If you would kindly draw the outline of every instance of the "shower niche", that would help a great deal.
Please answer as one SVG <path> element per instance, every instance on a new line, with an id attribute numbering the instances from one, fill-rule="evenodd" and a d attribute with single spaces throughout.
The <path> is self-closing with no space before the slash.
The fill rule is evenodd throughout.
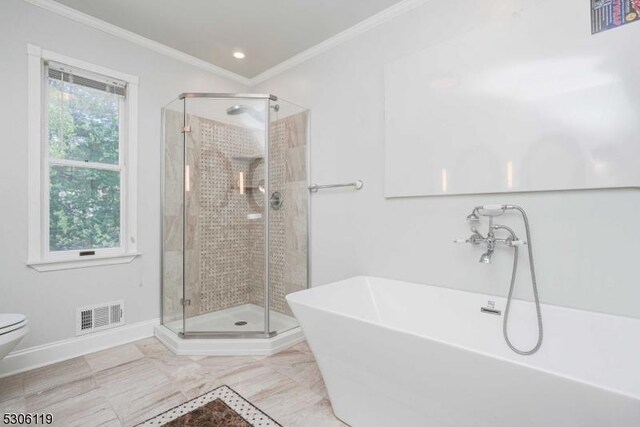
<path id="1" fill-rule="evenodd" d="M 308 110 L 271 95 L 184 93 L 163 109 L 162 225 L 162 323 L 156 330 L 156 336 L 178 354 L 267 354 L 302 339 L 302 333 L 285 300 L 286 294 L 308 288 L 308 226 L 309 204 L 307 163 L 308 143 Z"/>

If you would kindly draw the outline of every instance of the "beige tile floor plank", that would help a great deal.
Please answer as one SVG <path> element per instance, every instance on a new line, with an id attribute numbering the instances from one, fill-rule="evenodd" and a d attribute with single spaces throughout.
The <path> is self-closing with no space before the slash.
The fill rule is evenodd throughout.
<path id="1" fill-rule="evenodd" d="M 94 378 L 91 376 L 76 380 L 26 396 L 26 409 L 30 412 L 40 412 L 45 408 L 68 399 L 74 398 L 97 388 L 98 387 Z"/>
<path id="2" fill-rule="evenodd" d="M 199 364 L 188 359 L 170 359 L 164 358 L 162 359 L 153 359 L 152 362 L 156 368 L 165 374 L 169 379 L 178 380 L 193 378 L 199 375 L 204 375 L 209 372 Z"/>
<path id="3" fill-rule="evenodd" d="M 278 373 L 270 367 L 259 364 L 253 364 L 237 369 L 219 378 L 221 382 L 229 386 L 244 397 L 250 400 L 256 395 L 266 390 L 272 390 L 277 389 L 284 390 L 295 385 L 286 377 Z"/>
<path id="4" fill-rule="evenodd" d="M 189 400 L 214 389 L 223 384 L 219 378 L 209 373 L 206 369 L 195 363 L 188 358 L 184 359 L 184 356 L 180 356 L 183 366 L 178 365 L 176 361 L 167 362 L 167 360 L 154 360 L 153 363 L 166 375 L 170 378 L 176 388 L 184 394 Z"/>
<path id="5" fill-rule="evenodd" d="M 0 415 L 7 413 L 26 413 L 26 400 L 24 396 L 21 397 L 18 397 L 0 402 Z"/>
<path id="6" fill-rule="evenodd" d="M 261 359 L 260 363 L 270 366 L 275 370 L 293 380 L 300 385 L 313 391 L 324 398 L 329 398 L 320 372 L 314 358 L 306 344 L 300 344 L 290 349 L 265 359 Z"/>
<path id="7" fill-rule="evenodd" d="M 311 383 L 307 384 L 310 390 L 318 394 L 324 398 L 328 400 L 329 396 L 327 391 L 326 386 L 322 377 L 319 373 L 320 372 L 318 369 L 319 378 Z M 304 385 L 306 384 L 300 383 L 300 384 Z"/>
<path id="8" fill-rule="evenodd" d="M 133 426 L 183 403 L 188 400 L 181 392 L 176 390 L 169 382 L 159 387 L 149 390 L 144 393 L 126 398 L 116 398 L 110 397 L 109 400 L 114 408 L 123 425 L 128 426 Z"/>
<path id="9" fill-rule="evenodd" d="M 83 378 L 90 377 L 92 373 L 91 369 L 83 357 L 79 357 L 40 368 L 35 369 L 24 373 L 24 382 L 25 394 L 29 395 Z"/>
<path id="10" fill-rule="evenodd" d="M 196 362 L 192 360 L 187 356 L 177 356 L 171 353 L 167 354 L 153 356 L 147 358 L 152 361 L 154 365 L 166 375 L 171 378 L 178 379 L 188 375 L 195 370 L 206 371 L 203 367 Z"/>
<path id="11" fill-rule="evenodd" d="M 293 380 L 302 386 L 310 389 L 326 398 L 328 398 L 322 377 L 316 363 L 310 354 L 306 354 L 302 357 L 290 353 L 289 355 L 271 363 L 268 360 L 263 362 L 269 364 L 275 370 Z"/>
<path id="12" fill-rule="evenodd" d="M 155 337 L 145 339 L 141 340 L 134 343 L 137 348 L 147 357 L 152 358 L 160 358 L 168 356 L 175 356 L 173 353 L 159 341 Z M 190 357 L 188 356 L 176 356 L 177 357 Z"/>
<path id="13" fill-rule="evenodd" d="M 278 421 L 294 413 L 302 411 L 323 400 L 322 397 L 311 391 L 298 385 L 288 378 L 284 382 L 280 382 L 276 387 L 268 388 L 261 391 L 248 398 L 252 403 Z"/>
<path id="14" fill-rule="evenodd" d="M 273 355 L 259 360 L 260 363 L 268 365 L 277 366 L 281 365 L 284 366 L 291 366 L 302 363 L 315 362 L 312 354 L 308 352 L 301 351 L 292 349 L 288 349 Z"/>
<path id="15" fill-rule="evenodd" d="M 208 392 L 224 384 L 220 379 L 212 376 L 205 372 L 204 374 L 196 376 L 196 377 L 190 380 L 186 378 L 176 381 L 176 387 L 185 395 L 188 400 L 192 399 Z"/>
<path id="16" fill-rule="evenodd" d="M 96 373 L 95 377 L 98 384 L 105 392 L 108 397 L 143 391 L 147 389 L 151 389 L 161 384 L 168 382 L 169 378 L 158 369 L 151 360 L 145 358 L 130 362 Z"/>
<path id="17" fill-rule="evenodd" d="M 155 338 L 150 338 L 135 343 L 139 349 L 154 365 L 157 368 L 178 385 L 182 391 L 194 389 L 212 381 L 207 381 L 211 376 L 206 369 L 194 361 L 192 357 L 188 356 L 179 356 L 174 354 Z"/>
<path id="18" fill-rule="evenodd" d="M 136 345 L 132 344 L 127 344 L 87 355 L 84 357 L 94 373 L 143 358 L 144 354 L 140 351 Z"/>
<path id="19" fill-rule="evenodd" d="M 295 345 L 296 346 L 291 347 L 291 350 L 301 351 L 302 352 L 311 353 L 311 351 L 306 341 L 303 342 Z"/>
<path id="20" fill-rule="evenodd" d="M 24 395 L 24 374 L 18 374 L 12 376 L 0 379 L 0 402 L 13 399 Z"/>
<path id="21" fill-rule="evenodd" d="M 196 362 L 208 372 L 215 377 L 219 377 L 239 368 L 253 364 L 257 361 L 254 358 L 246 356 L 209 356 Z"/>
<path id="22" fill-rule="evenodd" d="M 40 413 L 51 413 L 54 419 L 53 426 L 76 427 L 85 427 L 89 426 L 93 427 L 119 425 L 118 417 L 106 398 L 99 389 L 94 389 L 80 395 L 66 399 L 55 404 L 42 409 Z"/>
<path id="23" fill-rule="evenodd" d="M 187 399 L 170 379 L 155 365 L 154 360 L 145 357 L 98 372 L 95 376 L 98 384 L 105 394 L 123 425 L 135 424 L 173 407 L 187 400 Z"/>
<path id="24" fill-rule="evenodd" d="M 289 427 L 349 427 L 334 416 L 330 401 L 324 398 L 323 400 L 306 407 L 302 410 L 288 413 L 279 420 L 284 426 Z"/>

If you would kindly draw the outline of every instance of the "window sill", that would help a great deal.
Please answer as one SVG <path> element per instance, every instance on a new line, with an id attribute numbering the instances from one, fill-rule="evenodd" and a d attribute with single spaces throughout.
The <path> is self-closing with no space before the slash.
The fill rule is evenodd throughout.
<path id="1" fill-rule="evenodd" d="M 32 261 L 26 262 L 28 266 L 40 272 L 61 270 L 110 265 L 131 263 L 130 262 L 141 254 L 138 253 L 131 253 L 127 254 L 113 255 L 94 256 L 88 259 L 59 260 L 41 261 Z"/>

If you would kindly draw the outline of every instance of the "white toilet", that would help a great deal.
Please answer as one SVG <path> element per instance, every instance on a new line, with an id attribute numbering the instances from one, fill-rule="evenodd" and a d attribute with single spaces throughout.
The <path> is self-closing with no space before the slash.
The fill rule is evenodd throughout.
<path id="1" fill-rule="evenodd" d="M 4 358 L 20 341 L 28 332 L 29 330 L 26 317 L 22 314 L 10 313 L 0 313 L 0 360 Z"/>

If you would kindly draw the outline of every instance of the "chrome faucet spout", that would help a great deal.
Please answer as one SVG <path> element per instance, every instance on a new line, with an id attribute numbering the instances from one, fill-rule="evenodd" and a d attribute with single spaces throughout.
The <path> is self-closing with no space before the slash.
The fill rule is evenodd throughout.
<path id="1" fill-rule="evenodd" d="M 489 249 L 486 253 L 482 254 L 479 260 L 480 263 L 487 264 L 491 264 L 492 260 L 492 256 L 494 251 L 493 249 Z"/>

